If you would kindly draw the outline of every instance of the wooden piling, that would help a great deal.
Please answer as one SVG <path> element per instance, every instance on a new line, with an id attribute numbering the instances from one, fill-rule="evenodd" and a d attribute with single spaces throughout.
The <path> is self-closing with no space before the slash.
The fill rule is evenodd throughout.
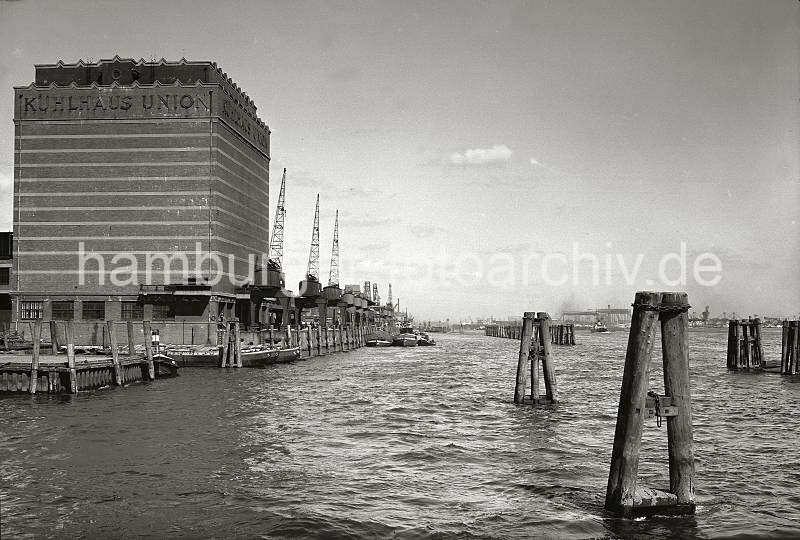
<path id="1" fill-rule="evenodd" d="M 745 320 L 741 321 L 742 335 L 742 365 L 745 369 L 749 369 L 752 367 L 751 358 L 751 345 L 749 329 L 749 324 Z"/>
<path id="2" fill-rule="evenodd" d="M 128 346 L 128 355 L 132 357 L 135 353 L 134 331 L 133 321 L 129 319 L 126 323 L 127 338 Z"/>
<path id="3" fill-rule="evenodd" d="M 532 404 L 536 404 L 540 402 L 540 389 L 539 370 L 542 347 L 541 343 L 542 335 L 535 319 L 533 325 L 533 334 L 530 347 L 530 367 L 531 389 L 531 400 Z"/>
<path id="4" fill-rule="evenodd" d="M 736 321 L 729 321 L 728 334 L 727 361 L 727 368 L 730 370 L 734 370 L 738 369 L 738 358 L 737 360 L 738 344 L 735 333 Z"/>
<path id="5" fill-rule="evenodd" d="M 29 390 L 30 394 L 36 394 L 39 375 L 40 350 L 42 327 L 42 319 L 37 319 L 34 323 L 32 329 L 32 346 L 33 344 L 30 377 Z"/>
<path id="6" fill-rule="evenodd" d="M 627 351 L 605 505 L 608 510 L 629 517 L 659 513 L 694 513 L 694 468 L 688 350 L 688 303 L 686 293 L 666 293 L 638 292 L 635 299 Z M 643 420 L 656 415 L 659 427 L 662 417 L 667 418 L 668 449 L 670 473 L 670 490 L 666 492 L 636 486 Z M 656 320 L 660 320 L 661 326 L 665 395 L 649 397 L 647 392 L 650 358 L 652 352 Z"/>
<path id="7" fill-rule="evenodd" d="M 117 338 L 113 321 L 107 321 L 106 325 L 111 349 L 115 380 L 115 384 L 120 387 L 123 383 L 123 373 L 120 361 Z"/>
<path id="8" fill-rule="evenodd" d="M 764 368 L 763 347 L 761 341 L 761 322 L 759 318 L 744 320 L 729 320 L 728 332 L 727 357 L 726 362 L 728 370 L 760 370 Z"/>
<path id="9" fill-rule="evenodd" d="M 223 346 L 221 356 L 221 367 L 227 367 L 229 364 L 228 360 L 230 344 L 230 324 L 225 322 L 224 327 L 224 331 L 222 336 Z"/>
<path id="10" fill-rule="evenodd" d="M 533 320 L 535 316 L 535 312 L 525 312 L 523 316 L 523 323 L 520 341 L 520 345 L 518 361 L 516 382 L 514 394 L 514 402 L 521 405 L 524 401 L 527 379 L 527 375 L 526 370 L 528 362 L 531 343 Z"/>
<path id="11" fill-rule="evenodd" d="M 783 331 L 781 361 L 781 374 L 790 375 L 795 375 L 800 373 L 800 321 L 785 321 L 782 327 Z"/>
<path id="12" fill-rule="evenodd" d="M 53 355 L 58 355 L 59 345 L 57 328 L 57 324 L 55 320 L 49 321 L 49 325 L 51 340 L 51 350 Z"/>
<path id="13" fill-rule="evenodd" d="M 234 333 L 234 354 L 235 362 L 234 367 L 242 368 L 241 346 L 240 331 L 240 324 L 237 320 L 233 323 Z"/>
<path id="14" fill-rule="evenodd" d="M 765 367 L 765 363 L 763 353 L 763 348 L 761 338 L 761 322 L 760 318 L 755 318 L 753 322 L 754 335 L 755 341 L 755 348 L 757 356 L 758 367 L 763 369 Z"/>
<path id="15" fill-rule="evenodd" d="M 69 320 L 65 322 L 65 334 L 67 358 L 67 362 L 69 382 L 69 392 L 74 394 L 78 392 L 78 386 L 77 373 L 75 367 L 75 337 L 73 321 Z"/>
<path id="16" fill-rule="evenodd" d="M 148 377 L 151 381 L 155 379 L 155 368 L 153 358 L 153 353 L 151 339 L 151 326 L 149 321 L 143 321 L 143 327 L 144 345 L 146 361 L 147 361 Z"/>
<path id="17" fill-rule="evenodd" d="M 545 383 L 545 388 L 548 401 L 554 403 L 558 401 L 556 378 L 552 355 L 552 346 L 550 338 L 550 320 L 549 315 L 545 312 L 540 312 L 536 314 L 539 321 L 539 331 L 542 337 L 540 341 L 542 349 L 542 370 Z"/>
<path id="18" fill-rule="evenodd" d="M 787 344 L 788 344 L 789 328 L 789 321 L 785 319 L 782 323 L 782 332 L 781 355 L 781 373 L 784 374 L 788 373 L 788 354 L 789 352 Z"/>
<path id="19" fill-rule="evenodd" d="M 634 502 L 639 455 L 643 425 L 643 414 L 648 385 L 650 368 L 649 363 L 654 344 L 654 333 L 659 316 L 657 310 L 661 300 L 661 292 L 638 292 L 635 297 L 620 396 L 613 448 L 605 504 L 606 510 L 627 514 L 632 511 Z"/>
<path id="20" fill-rule="evenodd" d="M 793 325 L 789 326 L 791 327 L 793 326 L 793 346 L 792 357 L 793 361 L 791 369 L 791 374 L 794 375 L 800 373 L 800 321 L 793 321 Z"/>
<path id="21" fill-rule="evenodd" d="M 671 292 L 663 294 L 661 303 L 662 309 L 660 319 L 665 394 L 672 398 L 672 404 L 678 415 L 667 417 L 668 450 L 670 478 L 670 492 L 676 496 L 678 505 L 694 505 L 694 477 L 695 473 L 693 451 L 692 414 L 689 369 L 688 328 L 688 294 Z"/>

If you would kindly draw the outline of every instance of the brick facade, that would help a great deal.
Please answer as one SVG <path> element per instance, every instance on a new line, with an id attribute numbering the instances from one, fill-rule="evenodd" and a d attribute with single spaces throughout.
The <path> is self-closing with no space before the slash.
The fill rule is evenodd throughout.
<path id="1" fill-rule="evenodd" d="M 234 264 L 223 270 L 244 284 L 268 244 L 269 128 L 257 117 L 255 104 L 212 62 L 146 62 L 115 58 L 90 64 L 36 66 L 36 79 L 30 86 L 15 88 L 14 258 L 11 288 L 13 320 L 21 319 L 19 302 L 43 301 L 43 319 L 50 318 L 52 300 L 75 300 L 75 320 L 81 321 L 80 301 L 105 301 L 105 319 L 120 320 L 120 302 L 136 300 L 145 305 L 146 318 L 153 304 L 170 304 L 176 320 L 206 321 L 217 315 L 219 302 L 233 302 L 235 284 L 228 278 L 181 293 L 151 286 L 144 294 L 139 285 L 201 285 L 213 274 L 209 257 L 215 255 Z M 182 259 L 168 259 L 168 273 L 161 253 Z"/>

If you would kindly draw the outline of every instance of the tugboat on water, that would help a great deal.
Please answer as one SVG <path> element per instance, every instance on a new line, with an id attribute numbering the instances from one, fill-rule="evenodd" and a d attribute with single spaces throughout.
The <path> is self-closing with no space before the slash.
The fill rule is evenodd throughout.
<path id="1" fill-rule="evenodd" d="M 418 345 L 418 340 L 417 336 L 414 332 L 412 327 L 408 326 L 401 326 L 399 335 L 395 336 L 392 344 L 395 346 L 410 347 L 414 347 Z"/>
<path id="2" fill-rule="evenodd" d="M 417 342 L 418 346 L 432 346 L 436 344 L 434 339 L 430 338 L 429 335 L 425 333 L 421 333 L 418 337 Z"/>
<path id="3" fill-rule="evenodd" d="M 594 333 L 600 333 L 607 332 L 609 331 L 607 327 L 603 321 L 599 320 L 594 324 L 594 325 L 591 330 Z"/>
<path id="4" fill-rule="evenodd" d="M 178 376 L 178 363 L 170 357 L 163 354 L 153 354 L 154 373 L 156 378 L 169 378 Z"/>

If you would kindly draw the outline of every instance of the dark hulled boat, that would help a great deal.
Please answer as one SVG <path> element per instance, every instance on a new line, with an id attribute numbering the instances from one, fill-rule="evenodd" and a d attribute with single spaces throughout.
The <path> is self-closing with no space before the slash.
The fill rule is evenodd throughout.
<path id="1" fill-rule="evenodd" d="M 157 354 L 153 356 L 154 371 L 156 379 L 163 378 L 169 378 L 178 376 L 178 371 L 179 367 L 176 361 L 168 356 L 161 354 Z"/>

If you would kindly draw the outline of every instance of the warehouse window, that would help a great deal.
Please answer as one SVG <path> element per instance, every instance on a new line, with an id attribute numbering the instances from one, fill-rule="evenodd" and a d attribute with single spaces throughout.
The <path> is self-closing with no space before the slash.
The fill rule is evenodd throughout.
<path id="1" fill-rule="evenodd" d="M 84 301 L 82 307 L 82 318 L 85 320 L 105 320 L 105 302 L 101 301 Z"/>
<path id="2" fill-rule="evenodd" d="M 10 283 L 10 268 L 6 267 L 0 267 L 0 285 L 9 285 Z"/>
<path id="3" fill-rule="evenodd" d="M 20 318 L 26 320 L 33 320 L 42 318 L 42 311 L 43 301 L 20 301 Z"/>
<path id="4" fill-rule="evenodd" d="M 74 301 L 52 301 L 52 320 L 74 320 Z"/>
<path id="5" fill-rule="evenodd" d="M 121 303 L 121 320 L 143 320 L 143 306 L 138 303 L 134 301 L 127 301 Z"/>
<path id="6" fill-rule="evenodd" d="M 175 315 L 173 306 L 165 304 L 153 304 L 153 320 L 159 320 L 174 319 Z"/>
<path id="7" fill-rule="evenodd" d="M 13 241 L 13 237 L 12 233 L 8 232 L 2 232 L 0 235 L 0 259 L 8 259 L 12 257 Z"/>

